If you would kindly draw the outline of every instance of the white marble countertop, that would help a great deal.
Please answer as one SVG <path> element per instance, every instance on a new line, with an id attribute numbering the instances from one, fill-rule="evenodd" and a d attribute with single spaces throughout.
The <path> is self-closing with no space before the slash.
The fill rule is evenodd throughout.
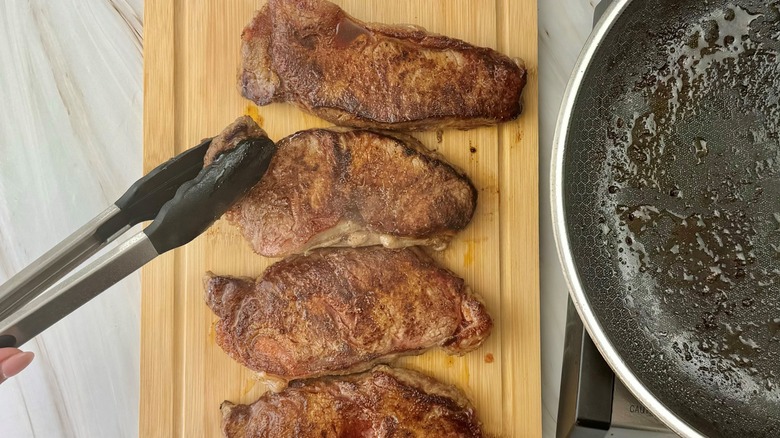
<path id="1" fill-rule="evenodd" d="M 0 100 L 6 105 L 0 122 L 0 282 L 5 280 L 110 204 L 142 173 L 142 66 L 143 0 L 7 0 L 0 3 Z M 0 386 L 0 437 L 133 437 L 138 435 L 140 282 L 136 273 L 78 310 L 23 347 L 37 354 L 31 367 Z M 559 104 L 572 67 L 591 28 L 594 0 L 539 0 L 540 141 L 542 380 L 544 437 L 554 437 L 566 306 L 566 293 L 551 233 L 548 193 L 550 147 Z"/>

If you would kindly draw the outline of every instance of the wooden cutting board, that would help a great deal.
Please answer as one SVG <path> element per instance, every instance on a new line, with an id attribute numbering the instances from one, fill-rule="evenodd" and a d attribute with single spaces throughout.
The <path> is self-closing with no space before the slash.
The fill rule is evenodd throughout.
<path id="1" fill-rule="evenodd" d="M 346 12 L 364 21 L 411 24 L 524 59 L 529 69 L 529 83 L 524 93 L 525 111 L 517 122 L 473 130 L 415 134 L 425 145 L 442 153 L 451 162 L 467 172 L 479 191 L 478 207 L 473 221 L 444 252 L 433 254 L 445 266 L 462 277 L 483 297 L 495 321 L 494 333 L 481 348 L 463 357 L 450 357 L 437 351 L 398 361 L 398 365 L 420 370 L 461 388 L 474 403 L 489 437 L 541 437 L 540 355 L 538 257 L 538 167 L 537 31 L 536 0 L 339 0 Z M 234 228 L 221 220 L 194 242 L 162 257 L 145 267 L 142 274 L 142 316 L 140 437 L 220 437 L 220 402 L 254 402 L 266 389 L 253 378 L 253 373 L 231 360 L 214 342 L 213 323 L 217 320 L 203 301 L 202 277 L 208 269 L 218 274 L 257 276 L 274 261 L 255 255 Z M 258 108 L 242 98 L 236 88 L 241 31 L 264 1 L 240 0 L 147 0 L 145 4 L 144 55 L 144 168 L 146 172 L 176 154 L 217 133 L 241 114 L 251 114 L 275 141 L 302 129 L 329 125 L 289 105 L 279 104 Z"/>

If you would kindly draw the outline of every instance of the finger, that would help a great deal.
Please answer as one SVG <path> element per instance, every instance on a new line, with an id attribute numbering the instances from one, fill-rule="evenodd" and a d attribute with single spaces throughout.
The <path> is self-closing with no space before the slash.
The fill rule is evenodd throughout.
<path id="1" fill-rule="evenodd" d="M 23 352 L 12 356 L 0 363 L 0 382 L 16 375 L 29 365 L 34 358 L 34 354 L 31 352 Z"/>
<path id="2" fill-rule="evenodd" d="M 22 351 L 16 348 L 12 348 L 8 347 L 10 348 L 0 348 L 0 363 L 1 363 L 6 359 L 17 354 L 21 353 Z"/>

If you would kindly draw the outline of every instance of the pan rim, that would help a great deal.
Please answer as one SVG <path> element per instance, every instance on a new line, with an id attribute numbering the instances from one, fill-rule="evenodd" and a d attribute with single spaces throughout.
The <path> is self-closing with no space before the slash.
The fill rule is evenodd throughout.
<path id="1" fill-rule="evenodd" d="M 699 438 L 705 437 L 669 409 L 641 382 L 624 361 L 602 327 L 585 293 L 584 288 L 571 252 L 564 207 L 563 162 L 567 137 L 570 129 L 573 110 L 584 77 L 605 37 L 628 6 L 632 0 L 615 0 L 606 10 L 586 41 L 573 70 L 562 99 L 553 139 L 550 184 L 551 213 L 553 230 L 559 260 L 571 298 L 584 325 L 599 351 L 611 368 L 632 394 L 676 434 L 686 437 Z"/>

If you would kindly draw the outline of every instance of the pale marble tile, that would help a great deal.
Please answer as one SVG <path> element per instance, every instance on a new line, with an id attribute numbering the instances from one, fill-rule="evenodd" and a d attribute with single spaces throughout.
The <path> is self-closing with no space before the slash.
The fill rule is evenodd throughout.
<path id="1" fill-rule="evenodd" d="M 0 100 L 5 104 L 0 123 L 0 281 L 4 280 L 114 201 L 141 173 L 142 45 L 142 1 L 115 1 L 10 1 L 0 2 Z M 16 437 L 108 437 L 137 436 L 139 357 L 139 278 L 135 275 L 106 292 L 25 346 L 38 354 L 30 368 L 0 387 L 0 422 L 3 436 Z"/>

